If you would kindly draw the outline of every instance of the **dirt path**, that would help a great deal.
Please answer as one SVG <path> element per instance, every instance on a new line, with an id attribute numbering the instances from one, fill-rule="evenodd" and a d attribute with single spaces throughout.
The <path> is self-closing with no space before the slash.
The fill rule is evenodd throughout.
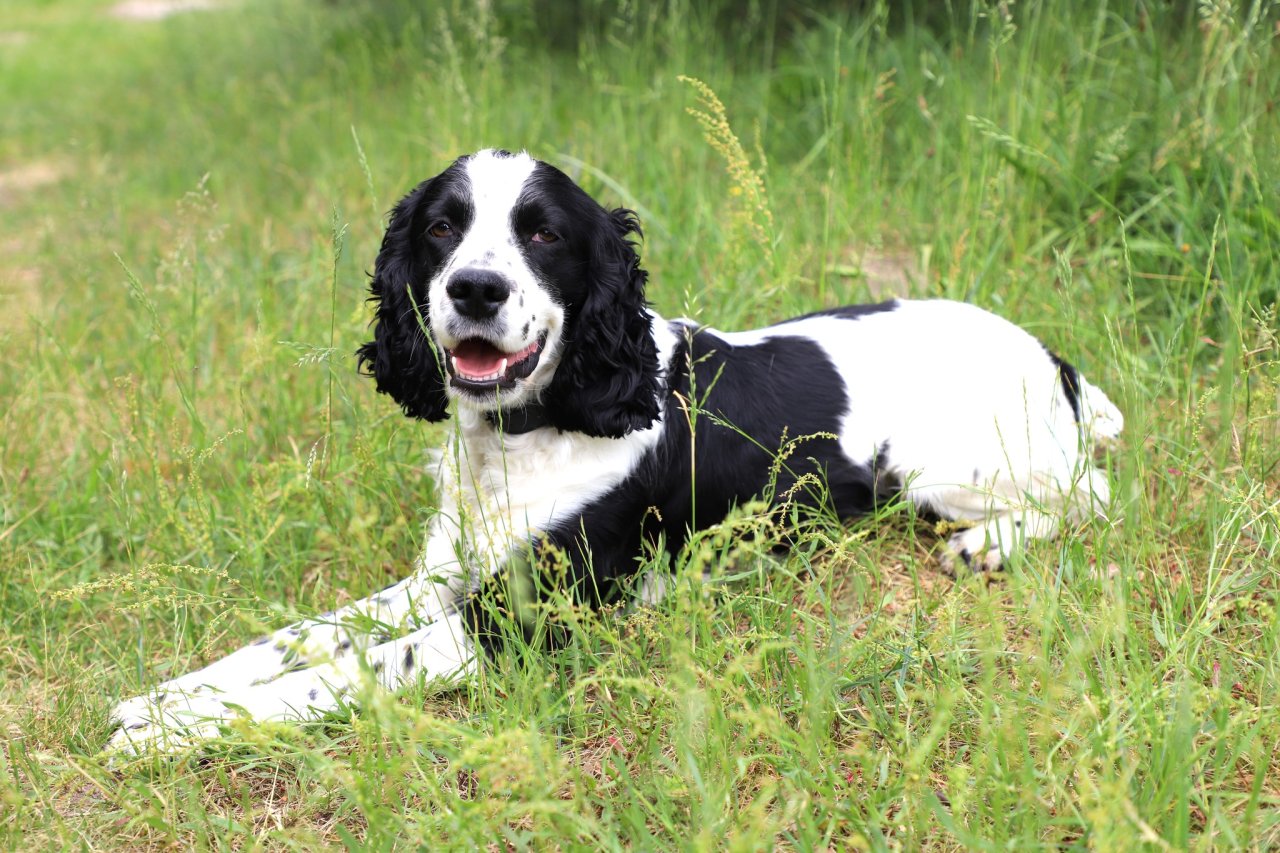
<path id="1" fill-rule="evenodd" d="M 38 288 L 40 273 L 35 261 L 39 225 L 36 221 L 15 218 L 0 241 L 0 330 L 16 328 L 25 324 L 27 318 L 40 308 Z M 53 161 L 34 161 L 21 165 L 0 169 L 0 211 L 15 207 L 34 193 L 61 180 L 66 171 L 65 167 Z"/>
<path id="2" fill-rule="evenodd" d="M 201 10 L 211 9 L 219 4 L 214 0 L 125 0 L 111 7 L 110 14 L 114 17 L 129 20 L 150 21 L 163 19 L 179 13 Z"/>

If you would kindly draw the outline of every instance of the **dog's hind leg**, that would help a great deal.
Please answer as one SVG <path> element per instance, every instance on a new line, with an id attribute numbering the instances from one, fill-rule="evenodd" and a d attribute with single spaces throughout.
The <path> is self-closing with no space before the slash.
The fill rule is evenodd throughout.
<path id="1" fill-rule="evenodd" d="M 1023 548 L 1029 539 L 1050 539 L 1057 535 L 1061 523 L 1056 515 L 1035 510 L 1028 509 L 1021 511 L 1009 511 L 991 515 L 985 521 L 955 533 L 949 537 L 942 559 L 943 569 L 953 575 L 962 565 L 974 570 L 996 571 L 1002 568 L 1007 556 Z"/>
<path id="2" fill-rule="evenodd" d="M 1109 487 L 1104 474 L 1086 464 L 1079 475 L 1064 482 L 1056 475 L 1040 473 L 1019 481 L 998 475 L 980 484 L 930 489 L 925 501 L 915 498 L 945 519 L 977 522 L 972 526 L 955 532 L 948 538 L 942 559 L 944 569 L 952 574 L 962 566 L 972 569 L 992 571 L 1002 568 L 1008 556 L 1023 548 L 1030 540 L 1055 538 L 1064 521 L 1071 522 L 1102 513 L 1108 503 Z"/>

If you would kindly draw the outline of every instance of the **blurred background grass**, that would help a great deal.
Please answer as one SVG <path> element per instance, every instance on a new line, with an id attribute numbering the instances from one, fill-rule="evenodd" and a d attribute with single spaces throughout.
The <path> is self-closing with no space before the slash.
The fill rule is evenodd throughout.
<path id="1" fill-rule="evenodd" d="M 1262 2 L 777 3 L 303 2 L 227 3 L 147 21 L 123 17 L 108 3 L 6 3 L 0 40 L 0 706 L 8 740 L 0 754 L 0 827 L 9 846 L 392 846 L 412 844 L 663 848 L 1088 846 L 1108 849 L 1269 847 L 1276 843 L 1277 505 L 1277 315 L 1280 165 L 1276 5 Z M 365 283 L 390 205 L 459 154 L 490 145 L 526 150 L 563 168 L 600 200 L 641 212 L 654 307 L 728 329 L 892 292 L 969 299 L 1017 320 L 1078 365 L 1126 411 L 1128 430 L 1112 459 L 1116 515 L 1035 550 L 992 586 L 940 577 L 932 528 L 898 511 L 845 529 L 827 523 L 784 560 L 761 557 L 750 515 L 692 548 L 689 563 L 728 578 L 712 600 L 682 564 L 676 594 L 657 611 L 584 621 L 570 650 L 497 662 L 476 687 L 440 696 L 420 689 L 319 729 L 241 731 L 196 757 L 109 770 L 97 757 L 113 699 L 235 647 L 264 627 L 380 587 L 406 573 L 434 497 L 421 465 L 444 429 L 410 423 L 354 373 L 353 349 L 368 335 Z M 690 111 L 709 108 L 686 76 L 707 84 L 723 104 L 733 136 L 708 139 Z M 939 359 L 937 382 L 971 381 L 983 368 L 952 352 Z M 762 179 L 763 201 L 726 167 L 726 150 Z"/>

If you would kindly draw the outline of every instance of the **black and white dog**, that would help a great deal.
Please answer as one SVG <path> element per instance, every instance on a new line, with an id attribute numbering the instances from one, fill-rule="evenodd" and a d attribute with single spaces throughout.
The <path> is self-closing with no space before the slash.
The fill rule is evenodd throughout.
<path id="1" fill-rule="evenodd" d="M 487 150 L 465 157 L 412 191 L 395 209 L 379 253 L 371 289 L 377 306 L 375 340 L 360 348 L 359 361 L 410 417 L 439 422 L 453 402 L 458 428 L 435 464 L 441 504 L 413 573 L 387 590 L 319 618 L 289 626 L 206 667 L 118 705 L 113 748 L 170 747 L 211 735 L 220 722 L 240 713 L 257 720 L 314 719 L 333 709 L 365 678 L 390 689 L 419 676 L 442 680 L 466 675 L 501 641 L 495 614 L 506 611 L 535 633 L 515 586 L 531 601 L 549 584 L 579 601 L 593 605 L 617 596 L 648 547 L 678 552 L 691 532 L 722 520 L 734 506 L 762 495 L 855 517 L 894 493 L 934 516 L 974 523 L 950 537 L 947 560 L 993 569 L 1025 539 L 1053 537 L 1063 521 L 1103 510 L 1109 498 L 1106 477 L 1090 464 L 1093 442 L 1118 435 L 1123 417 L 1103 393 L 1020 328 L 973 306 L 944 301 L 892 301 L 823 311 L 755 331 L 732 333 L 661 318 L 645 305 L 645 275 L 629 237 L 640 229 L 630 210 L 605 211 L 562 172 L 527 155 Z"/>

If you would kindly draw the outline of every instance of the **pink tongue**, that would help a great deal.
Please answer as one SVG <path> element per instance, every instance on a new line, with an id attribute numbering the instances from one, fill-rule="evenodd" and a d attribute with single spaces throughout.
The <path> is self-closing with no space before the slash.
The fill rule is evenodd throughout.
<path id="1" fill-rule="evenodd" d="M 464 341 L 453 350 L 454 364 L 456 370 L 460 373 L 470 376 L 485 376 L 497 372 L 501 366 L 502 360 L 508 356 L 491 345 L 480 341 Z"/>

